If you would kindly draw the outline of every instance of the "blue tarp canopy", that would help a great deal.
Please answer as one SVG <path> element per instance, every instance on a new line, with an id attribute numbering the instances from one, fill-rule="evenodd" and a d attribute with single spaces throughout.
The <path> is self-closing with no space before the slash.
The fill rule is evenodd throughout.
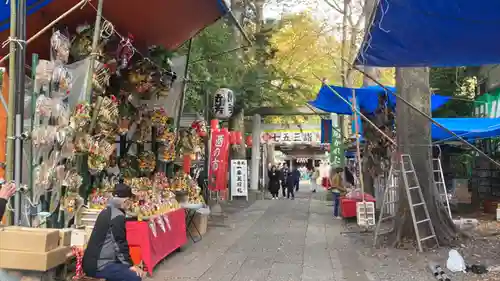
<path id="1" fill-rule="evenodd" d="M 323 85 L 317 95 L 315 100 L 309 102 L 309 104 L 323 111 L 333 113 L 351 115 L 352 113 L 351 107 L 336 95 L 329 87 L 333 89 L 349 102 L 352 97 L 352 88 L 349 88 L 337 86 L 329 86 Z M 355 88 L 357 105 L 368 113 L 372 113 L 377 109 L 379 93 L 385 93 L 385 89 L 379 86 L 369 86 L 371 87 Z M 449 97 L 434 94 L 431 98 L 431 110 L 434 111 L 446 103 L 449 99 Z M 393 87 L 387 87 L 390 91 L 388 97 L 390 106 L 394 107 L 396 103 L 396 97 L 391 93 L 397 90 Z"/>
<path id="2" fill-rule="evenodd" d="M 434 120 L 442 125 L 446 128 L 463 138 L 472 140 L 479 138 L 488 138 L 500 136 L 500 118 L 434 118 Z M 444 130 L 433 124 L 432 125 L 432 138 L 435 140 L 455 140 L 457 139 Z"/>
<path id="3" fill-rule="evenodd" d="M 486 64 L 500 64 L 500 53 L 498 49 L 500 42 L 500 37 L 491 35 L 497 34 L 500 29 L 500 1 L 496 0 L 471 1 L 466 0 L 379 0 L 374 12 L 372 24 L 369 30 L 370 35 L 365 37 L 356 60 L 356 64 L 386 67 L 423 66 L 476 66 Z"/>
<path id="4" fill-rule="evenodd" d="M 469 140 L 489 138 L 500 137 L 500 118 L 434 118 L 432 119 L 464 139 Z M 432 139 L 435 141 L 456 141 L 457 139 L 449 133 L 436 125 L 432 124 L 431 131 Z M 363 136 L 359 139 L 363 142 Z"/>

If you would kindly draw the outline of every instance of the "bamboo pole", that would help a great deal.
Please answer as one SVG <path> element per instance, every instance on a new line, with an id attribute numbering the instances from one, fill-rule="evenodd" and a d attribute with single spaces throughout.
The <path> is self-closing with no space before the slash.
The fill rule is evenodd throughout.
<path id="1" fill-rule="evenodd" d="M 359 138 L 360 138 L 358 118 L 357 111 L 357 103 L 355 89 L 352 89 L 352 96 L 353 94 L 352 102 L 352 106 L 353 116 L 352 114 L 355 129 L 356 145 L 356 157 L 359 164 L 359 171 L 360 169 L 359 178 L 360 184 L 363 203 L 365 202 L 364 193 L 364 187 L 363 178 L 362 167 L 360 146 L 360 142 Z"/>
<path id="2" fill-rule="evenodd" d="M 16 77 L 16 63 L 15 56 L 18 42 L 16 40 L 17 33 L 16 29 L 17 23 L 17 1 L 10 0 L 10 5 L 10 50 L 9 54 L 12 59 L 9 60 L 9 95 L 8 102 L 7 125 L 7 138 L 6 165 L 6 171 L 5 175 L 7 181 L 12 181 L 14 176 L 14 121 L 15 105 Z M 18 197 L 19 193 L 16 193 L 16 197 Z"/>
<path id="3" fill-rule="evenodd" d="M 91 101 L 93 81 L 93 76 L 95 60 L 97 53 L 97 48 L 99 43 L 101 23 L 102 19 L 103 1 L 105 0 L 98 0 L 97 13 L 94 28 L 93 38 L 92 45 L 92 52 L 89 58 L 89 63 L 86 80 L 85 86 L 86 100 L 90 103 Z"/>

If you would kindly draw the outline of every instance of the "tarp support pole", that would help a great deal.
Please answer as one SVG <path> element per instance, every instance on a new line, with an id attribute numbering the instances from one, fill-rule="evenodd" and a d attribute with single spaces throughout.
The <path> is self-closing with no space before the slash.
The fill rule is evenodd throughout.
<path id="1" fill-rule="evenodd" d="M 184 71 L 184 78 L 182 82 L 182 86 L 180 100 L 179 107 L 176 118 L 175 128 L 177 132 L 179 132 L 180 128 L 180 124 L 184 108 L 186 92 L 188 75 L 189 71 L 189 66 L 192 48 L 192 46 L 193 38 L 190 38 L 188 44 L 188 49 L 186 57 L 186 65 Z M 177 136 L 179 139 L 180 135 L 178 133 Z"/>
<path id="2" fill-rule="evenodd" d="M 7 138 L 6 165 L 6 181 L 12 181 L 14 177 L 14 128 L 15 99 L 16 83 L 16 59 L 9 59 L 9 95 L 8 102 L 7 125 Z M 10 51 L 10 57 L 15 58 L 18 41 L 17 43 L 16 39 L 17 33 L 16 29 L 17 25 L 17 1 L 10 0 Z M 19 192 L 16 192 L 14 202 L 20 196 Z M 14 220 L 10 219 L 13 223 L 16 217 L 16 213 L 14 216 Z"/>
<path id="3" fill-rule="evenodd" d="M 98 4 L 95 23 L 94 28 L 92 46 L 92 51 L 89 57 L 89 63 L 86 80 L 85 87 L 86 100 L 91 104 L 91 98 L 92 92 L 94 67 L 95 61 L 97 54 L 97 48 L 99 43 L 102 17 L 103 3 L 104 0 L 98 0 Z"/>
<path id="4" fill-rule="evenodd" d="M 355 69 L 371 80 L 386 91 L 393 94 L 397 99 L 403 102 L 408 106 L 420 114 L 431 122 L 435 125 L 442 129 L 456 138 L 462 143 L 477 152 L 482 156 L 483 156 L 498 167 L 500 168 L 500 163 L 496 161 L 481 150 L 467 141 L 463 138 L 447 128 L 438 122 L 437 122 L 428 115 L 403 98 L 398 94 L 392 91 L 386 87 L 373 77 L 365 72 L 357 66 L 353 64 L 342 58 L 340 58 L 350 65 Z M 375 125 L 371 122 L 370 120 L 371 125 Z"/>
<path id="5" fill-rule="evenodd" d="M 70 9 L 54 20 L 47 25 L 35 34 L 29 39 L 26 41 L 26 45 L 27 45 L 39 37 L 47 31 L 49 30 L 60 21 L 70 14 L 71 13 L 80 8 L 83 8 L 84 4 L 85 4 L 91 0 L 82 0 Z M 4 62 L 10 55 L 10 53 L 0 59 L 0 63 Z M 6 103 L 3 100 L 2 103 Z"/>

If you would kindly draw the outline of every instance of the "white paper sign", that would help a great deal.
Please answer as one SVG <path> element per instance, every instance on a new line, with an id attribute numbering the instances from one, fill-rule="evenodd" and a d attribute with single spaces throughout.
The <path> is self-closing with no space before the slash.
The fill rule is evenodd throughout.
<path id="1" fill-rule="evenodd" d="M 231 197 L 236 197 L 240 196 L 247 197 L 248 195 L 248 175 L 247 160 L 231 160 Z"/>

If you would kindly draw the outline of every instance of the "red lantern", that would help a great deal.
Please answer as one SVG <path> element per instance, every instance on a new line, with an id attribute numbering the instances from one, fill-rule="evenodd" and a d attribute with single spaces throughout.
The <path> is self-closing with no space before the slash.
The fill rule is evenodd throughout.
<path id="1" fill-rule="evenodd" d="M 212 119 L 210 122 L 210 129 L 213 130 L 219 129 L 219 120 L 215 119 Z"/>
<path id="2" fill-rule="evenodd" d="M 183 157 L 183 170 L 185 174 L 190 174 L 191 164 L 192 159 L 190 154 L 185 154 Z"/>
<path id="3" fill-rule="evenodd" d="M 253 142 L 252 135 L 247 135 L 246 138 L 246 143 L 247 147 L 252 147 Z"/>
<path id="4" fill-rule="evenodd" d="M 242 135 L 241 131 L 237 131 L 233 132 L 235 133 L 235 144 L 237 145 L 241 145 L 242 143 Z"/>
<path id="5" fill-rule="evenodd" d="M 234 131 L 230 131 L 229 134 L 230 140 L 230 144 L 233 145 L 235 144 L 236 140 L 235 132 Z"/>

